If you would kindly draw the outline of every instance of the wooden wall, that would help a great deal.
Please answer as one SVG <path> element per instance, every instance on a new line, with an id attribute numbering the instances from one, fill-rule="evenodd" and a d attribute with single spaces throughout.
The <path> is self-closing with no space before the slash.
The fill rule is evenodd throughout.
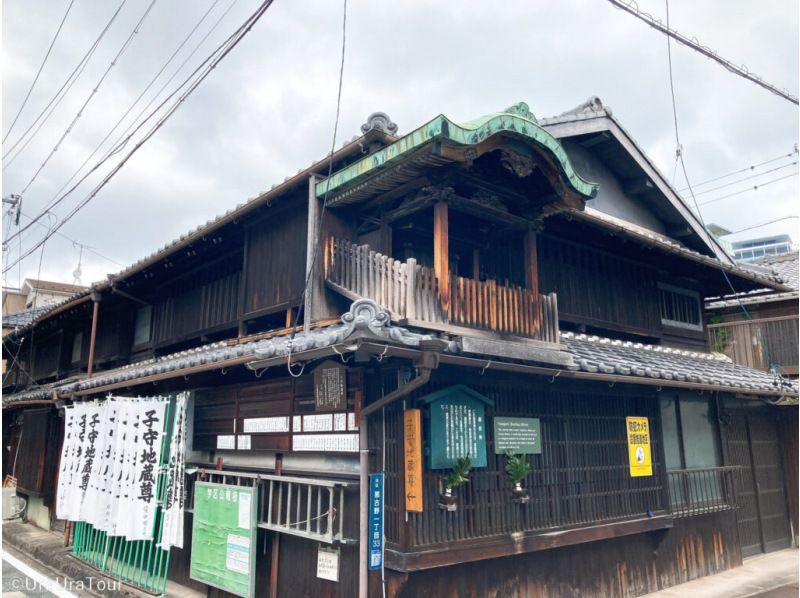
<path id="1" fill-rule="evenodd" d="M 541 293 L 555 292 L 558 296 L 559 318 L 563 321 L 631 332 L 651 336 L 661 336 L 661 323 L 656 270 L 631 260 L 569 241 L 541 234 L 537 236 Z"/>
<path id="2" fill-rule="evenodd" d="M 675 520 L 674 528 L 525 554 L 403 574 L 387 570 L 386 597 L 409 598 L 420 596 L 432 598 L 459 598 L 463 596 L 502 596 L 506 598 L 549 598 L 554 596 L 609 597 L 629 597 L 642 595 L 735 567 L 741 565 L 741 555 L 738 550 L 734 512 L 727 512 Z M 379 580 L 373 577 L 371 581 L 371 595 L 381 596 Z"/>
<path id="3" fill-rule="evenodd" d="M 446 545 L 453 559 L 470 557 L 454 553 L 463 545 L 463 551 L 480 552 L 480 539 L 504 537 L 516 532 L 543 533 L 548 531 L 589 527 L 606 522 L 639 519 L 667 510 L 665 491 L 665 473 L 661 450 L 659 405 L 654 392 L 646 389 L 609 388 L 604 384 L 587 384 L 535 382 L 531 378 L 487 372 L 483 377 L 474 371 L 443 367 L 434 373 L 433 381 L 415 393 L 415 399 L 452 384 L 463 383 L 494 401 L 494 406 L 486 408 L 487 467 L 473 469 L 468 483 L 456 491 L 460 507 L 452 514 L 436 508 L 440 479 L 446 471 L 423 469 L 424 513 L 409 513 L 408 522 L 404 522 L 402 418 L 400 406 L 387 410 L 385 433 L 386 457 L 386 534 L 389 547 L 401 553 L 408 551 L 416 553 L 422 563 Z M 525 506 L 511 502 L 511 486 L 504 471 L 505 455 L 495 455 L 492 420 L 496 416 L 540 418 L 543 453 L 530 456 L 531 472 L 525 482 L 532 499 Z M 653 476 L 632 478 L 630 474 L 625 420 L 627 416 L 648 416 L 651 426 Z M 370 437 L 379 451 L 383 440 L 379 415 L 370 419 Z M 425 428 L 423 435 L 426 447 L 430 432 Z M 423 419 L 429 411 L 423 406 Z"/>
<path id="4" fill-rule="evenodd" d="M 165 288 L 158 301 L 154 304 L 151 337 L 155 346 L 180 340 L 204 331 L 210 331 L 228 326 L 232 327 L 236 325 L 241 269 L 241 254 L 233 254 L 177 279 L 172 284 Z"/>
<path id="5" fill-rule="evenodd" d="M 784 476 L 790 518 L 795 538 L 800 534 L 800 527 L 798 521 L 798 501 L 800 490 L 798 484 L 798 472 L 800 468 L 798 461 L 798 449 L 799 445 L 798 428 L 798 406 L 793 406 L 776 407 L 778 414 L 778 426 L 780 439 Z"/>
<path id="6" fill-rule="evenodd" d="M 248 228 L 245 255 L 245 285 L 243 305 L 243 314 L 247 316 L 267 312 L 274 308 L 285 308 L 300 298 L 304 287 L 306 271 L 306 259 L 307 219 L 306 210 L 284 209 Z"/>

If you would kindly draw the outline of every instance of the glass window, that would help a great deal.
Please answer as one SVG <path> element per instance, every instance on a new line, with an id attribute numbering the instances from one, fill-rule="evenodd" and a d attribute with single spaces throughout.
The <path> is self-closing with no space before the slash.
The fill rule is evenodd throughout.
<path id="1" fill-rule="evenodd" d="M 685 461 L 684 467 L 688 469 L 692 468 L 715 467 L 721 465 L 718 444 L 718 427 L 710 399 L 693 399 L 681 399 L 679 404 Z"/>
<path id="2" fill-rule="evenodd" d="M 666 464 L 668 470 L 682 468 L 679 442 L 680 444 L 679 432 L 677 423 L 676 404 L 676 399 L 670 399 L 662 398 L 660 402 L 661 412 L 661 418 L 663 438 Z"/>
<path id="3" fill-rule="evenodd" d="M 80 362 L 82 357 L 83 339 L 83 332 L 77 332 L 73 338 L 71 356 L 71 363 L 76 363 Z"/>
<path id="4" fill-rule="evenodd" d="M 144 345 L 150 342 L 151 334 L 152 306 L 147 305 L 140 308 L 136 311 L 134 337 L 134 346 Z"/>

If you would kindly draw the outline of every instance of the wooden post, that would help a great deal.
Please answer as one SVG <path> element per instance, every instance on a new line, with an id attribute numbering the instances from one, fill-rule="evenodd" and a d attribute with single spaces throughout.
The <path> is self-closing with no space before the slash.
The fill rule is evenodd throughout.
<path id="1" fill-rule="evenodd" d="M 537 239 L 536 232 L 530 229 L 526 234 L 524 240 L 525 271 L 526 281 L 526 287 L 531 291 L 534 309 L 533 318 L 533 325 L 535 330 L 538 330 L 541 322 L 541 303 L 539 289 L 539 273 L 538 262 Z"/>
<path id="2" fill-rule="evenodd" d="M 448 212 L 448 205 L 443 202 L 439 202 L 434 205 L 434 273 L 438 283 L 439 300 L 444 317 L 449 319 L 450 313 L 450 288 L 449 253 Z"/>
<path id="3" fill-rule="evenodd" d="M 317 237 L 319 229 L 319 220 L 321 209 L 320 202 L 317 198 L 315 188 L 317 179 L 315 175 L 309 176 L 308 199 L 307 240 L 306 267 L 306 279 L 308 282 L 304 300 L 303 329 L 305 333 L 309 331 L 312 320 L 317 314 L 313 313 L 314 299 L 315 292 L 323 292 L 321 280 L 318 280 L 319 267 L 315 260 L 318 251 L 317 244 Z"/>
<path id="4" fill-rule="evenodd" d="M 416 294 L 416 266 L 417 266 L 415 258 L 408 258 L 406 261 L 406 271 L 407 281 L 406 290 L 407 294 L 406 301 L 406 310 L 405 317 L 408 319 L 417 319 Z"/>
<path id="5" fill-rule="evenodd" d="M 472 262 L 473 278 L 476 282 L 480 280 L 480 250 L 476 248 L 477 249 L 473 249 L 472 256 Z"/>
<path id="6" fill-rule="evenodd" d="M 271 558 L 269 594 L 270 598 L 278 598 L 278 576 L 280 545 L 280 533 L 272 530 L 271 554 Z M 275 464 L 274 473 L 277 477 L 282 475 L 282 467 L 283 455 L 279 453 L 275 455 Z M 273 513 L 275 520 L 281 515 L 277 511 L 277 505 L 272 506 L 275 510 Z"/>
<path id="7" fill-rule="evenodd" d="M 90 337 L 89 353 L 87 367 L 87 378 L 91 378 L 94 367 L 94 357 L 96 341 L 97 324 L 99 313 L 99 307 L 101 296 L 99 292 L 92 291 L 91 297 L 93 302 L 93 309 L 91 330 Z"/>

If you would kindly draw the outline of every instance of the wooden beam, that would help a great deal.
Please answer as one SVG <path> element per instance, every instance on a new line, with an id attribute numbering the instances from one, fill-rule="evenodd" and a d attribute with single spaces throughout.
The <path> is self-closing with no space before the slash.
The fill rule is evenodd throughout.
<path id="1" fill-rule="evenodd" d="M 91 378 L 94 367 L 94 358 L 96 341 L 97 325 L 99 313 L 100 294 L 92 292 L 93 307 L 92 320 L 90 338 L 89 352 L 87 368 L 87 378 Z"/>
<path id="2" fill-rule="evenodd" d="M 439 298 L 443 313 L 449 314 L 450 308 L 450 286 L 449 253 L 448 214 L 448 205 L 444 202 L 439 202 L 434 205 L 434 273 L 438 281 Z"/>
<path id="3" fill-rule="evenodd" d="M 537 236 L 535 231 L 529 229 L 524 238 L 524 251 L 525 267 L 526 287 L 532 291 L 534 299 L 539 297 L 539 272 L 538 261 Z M 534 326 L 538 331 L 541 321 L 541 306 L 540 301 L 536 300 L 533 303 L 533 314 Z"/>

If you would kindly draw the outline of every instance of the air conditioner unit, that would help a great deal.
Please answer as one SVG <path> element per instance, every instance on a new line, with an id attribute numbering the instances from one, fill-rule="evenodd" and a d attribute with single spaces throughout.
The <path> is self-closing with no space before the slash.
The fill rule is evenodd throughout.
<path id="1" fill-rule="evenodd" d="M 14 519 L 21 517 L 25 510 L 27 502 L 24 498 L 18 497 L 16 494 L 16 487 L 7 487 L 2 489 L 2 517 L 4 521 Z"/>

